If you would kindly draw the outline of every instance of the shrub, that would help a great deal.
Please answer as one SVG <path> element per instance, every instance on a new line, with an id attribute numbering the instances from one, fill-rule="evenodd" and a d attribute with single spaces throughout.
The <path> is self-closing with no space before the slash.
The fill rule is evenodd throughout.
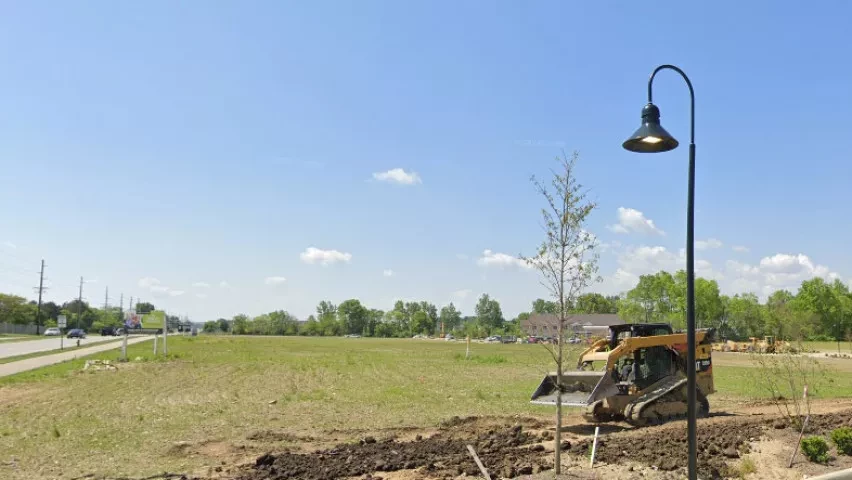
<path id="1" fill-rule="evenodd" d="M 736 469 L 736 475 L 740 478 L 745 478 L 747 475 L 752 474 L 757 472 L 757 467 L 755 463 L 752 458 L 748 457 L 743 457 L 740 461 Z"/>
<path id="2" fill-rule="evenodd" d="M 852 455 L 852 428 L 848 427 L 841 427 L 831 431 L 831 440 L 837 446 L 838 451 L 846 455 Z"/>
<path id="3" fill-rule="evenodd" d="M 828 454 L 829 448 L 827 442 L 822 437 L 816 436 L 811 436 L 801 440 L 801 446 L 803 454 L 812 462 L 821 463 L 827 463 L 828 459 Z"/>

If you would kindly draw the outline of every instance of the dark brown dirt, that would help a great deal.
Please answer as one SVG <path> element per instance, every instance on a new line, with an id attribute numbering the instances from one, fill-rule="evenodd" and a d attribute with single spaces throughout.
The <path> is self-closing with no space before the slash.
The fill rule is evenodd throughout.
<path id="1" fill-rule="evenodd" d="M 290 453 L 266 454 L 256 459 L 255 465 L 236 477 L 240 480 L 267 480 L 292 479 L 319 480 L 370 475 L 379 475 L 383 472 L 417 469 L 432 478 L 452 478 L 462 474 L 471 476 L 479 475 L 478 468 L 468 452 L 466 445 L 472 445 L 482 461 L 491 470 L 505 477 L 535 473 L 552 468 L 552 464 L 539 442 L 541 437 L 525 432 L 522 425 L 506 426 L 471 435 L 471 428 L 464 428 L 473 420 L 451 419 L 436 435 L 409 442 L 399 442 L 393 439 L 377 440 L 372 437 L 366 437 L 356 444 L 342 444 L 330 449 L 317 451 L 309 454 L 296 454 Z"/>
<path id="2" fill-rule="evenodd" d="M 749 452 L 749 442 L 757 440 L 763 435 L 772 435 L 771 430 L 790 428 L 788 424 L 777 417 L 744 418 L 734 417 L 711 422 L 698 422 L 698 461 L 699 475 L 708 478 L 724 478 L 729 475 L 727 463 Z M 641 462 L 663 471 L 679 470 L 687 467 L 687 440 L 685 421 L 675 425 L 667 425 L 659 427 L 649 427 L 641 432 L 626 432 L 622 434 L 613 434 L 599 440 L 596 455 L 597 460 L 613 464 L 621 463 L 628 459 Z M 852 412 L 812 415 L 808 431 L 813 434 L 826 434 L 839 426 L 852 424 Z M 584 440 L 571 447 L 571 454 L 588 456 L 591 446 L 591 440 Z"/>
<path id="3" fill-rule="evenodd" d="M 231 470 L 226 478 L 233 480 L 273 480 L 290 479 L 319 480 L 341 478 L 380 478 L 387 472 L 416 471 L 414 478 L 447 479 L 461 476 L 479 476 L 479 470 L 465 447 L 471 444 L 494 478 L 519 477 L 553 469 L 552 433 L 542 421 L 526 418 L 454 417 L 441 424 L 434 435 L 408 436 L 409 441 L 401 441 L 393 435 L 380 437 L 364 436 L 357 441 L 307 453 L 282 452 L 268 453 L 257 458 L 253 464 Z M 750 451 L 751 445 L 762 437 L 795 436 L 789 424 L 775 415 L 717 417 L 699 421 L 698 464 L 701 477 L 718 479 L 732 476 L 728 466 Z M 680 475 L 687 466 L 686 422 L 678 422 L 660 426 L 613 431 L 600 437 L 595 462 L 614 466 L 641 463 L 663 475 Z M 812 415 L 808 433 L 823 435 L 840 426 L 852 424 L 852 409 L 840 412 Z M 588 459 L 591 443 L 589 435 L 568 435 L 565 450 L 574 458 Z M 264 433 L 256 437 L 278 440 L 277 436 Z"/>

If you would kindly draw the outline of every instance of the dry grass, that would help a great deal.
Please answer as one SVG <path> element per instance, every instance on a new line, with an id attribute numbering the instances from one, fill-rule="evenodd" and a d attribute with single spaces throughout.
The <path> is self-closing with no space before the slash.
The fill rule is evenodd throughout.
<path id="1" fill-rule="evenodd" d="M 144 361 L 122 364 L 117 372 L 81 373 L 83 359 L 0 379 L 0 479 L 74 478 L 88 474 L 141 477 L 165 471 L 193 473 L 200 468 L 247 457 L 268 449 L 297 445 L 300 438 L 330 436 L 342 442 L 358 438 L 363 432 L 404 427 L 431 427 L 454 415 L 532 415 L 552 418 L 553 408 L 528 404 L 531 393 L 552 366 L 549 354 L 539 345 L 472 344 L 473 360 L 464 360 L 465 343 L 402 339 L 200 336 L 169 339 L 170 360 L 152 360 L 150 343 L 129 346 L 129 357 L 143 356 Z M 747 365 L 727 365 L 723 354 L 715 366 L 717 390 L 733 397 L 752 397 Z M 91 357 L 117 359 L 116 350 Z M 837 388 L 835 393 L 848 395 L 852 388 Z M 567 355 L 573 361 L 579 350 L 573 347 Z"/>
<path id="2" fill-rule="evenodd" d="M 234 455 L 251 453 L 253 443 L 246 438 L 260 430 L 286 431 L 301 437 L 320 431 L 338 430 L 341 441 L 358 435 L 358 430 L 373 430 L 406 426 L 430 427 L 453 415 L 478 415 L 553 414 L 548 408 L 528 404 L 530 395 L 543 376 L 549 357 L 542 347 L 534 345 L 473 345 L 474 360 L 463 360 L 464 344 L 452 342 L 372 339 L 199 337 L 169 339 L 169 351 L 177 357 L 169 362 L 140 362 L 121 366 L 118 372 L 79 373 L 82 359 L 1 380 L 0 386 L 0 448 L 8 458 L 15 456 L 17 468 L 0 464 L 0 478 L 44 478 L 81 476 L 89 473 L 140 476 L 166 471 L 187 472 L 219 460 L 205 454 L 212 444 Z M 150 344 L 130 347 L 130 357 L 150 355 Z M 94 357 L 116 359 L 116 351 Z"/>

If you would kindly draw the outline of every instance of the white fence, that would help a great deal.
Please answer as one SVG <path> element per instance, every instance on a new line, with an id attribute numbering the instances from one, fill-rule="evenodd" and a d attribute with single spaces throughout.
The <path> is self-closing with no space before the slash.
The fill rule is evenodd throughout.
<path id="1" fill-rule="evenodd" d="M 31 324 L 27 324 L 23 325 L 22 324 L 0 323 L 0 334 L 37 334 L 37 329 L 36 325 Z M 39 330 L 43 331 L 44 327 Z"/>

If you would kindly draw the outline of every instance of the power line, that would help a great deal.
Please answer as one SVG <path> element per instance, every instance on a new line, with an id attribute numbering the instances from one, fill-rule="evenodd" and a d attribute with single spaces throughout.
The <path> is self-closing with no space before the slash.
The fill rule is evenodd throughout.
<path id="1" fill-rule="evenodd" d="M 80 278 L 79 290 L 79 294 L 77 307 L 77 327 L 79 330 L 81 312 L 82 308 L 82 293 L 83 285 L 84 281 L 82 275 Z"/>
<path id="2" fill-rule="evenodd" d="M 37 331 L 36 332 L 37 335 L 40 334 L 40 311 L 42 303 L 42 294 L 45 289 L 43 285 L 44 279 L 44 275 L 45 263 L 43 258 L 41 261 L 40 277 L 38 291 L 38 299 L 36 316 L 35 321 Z"/>

